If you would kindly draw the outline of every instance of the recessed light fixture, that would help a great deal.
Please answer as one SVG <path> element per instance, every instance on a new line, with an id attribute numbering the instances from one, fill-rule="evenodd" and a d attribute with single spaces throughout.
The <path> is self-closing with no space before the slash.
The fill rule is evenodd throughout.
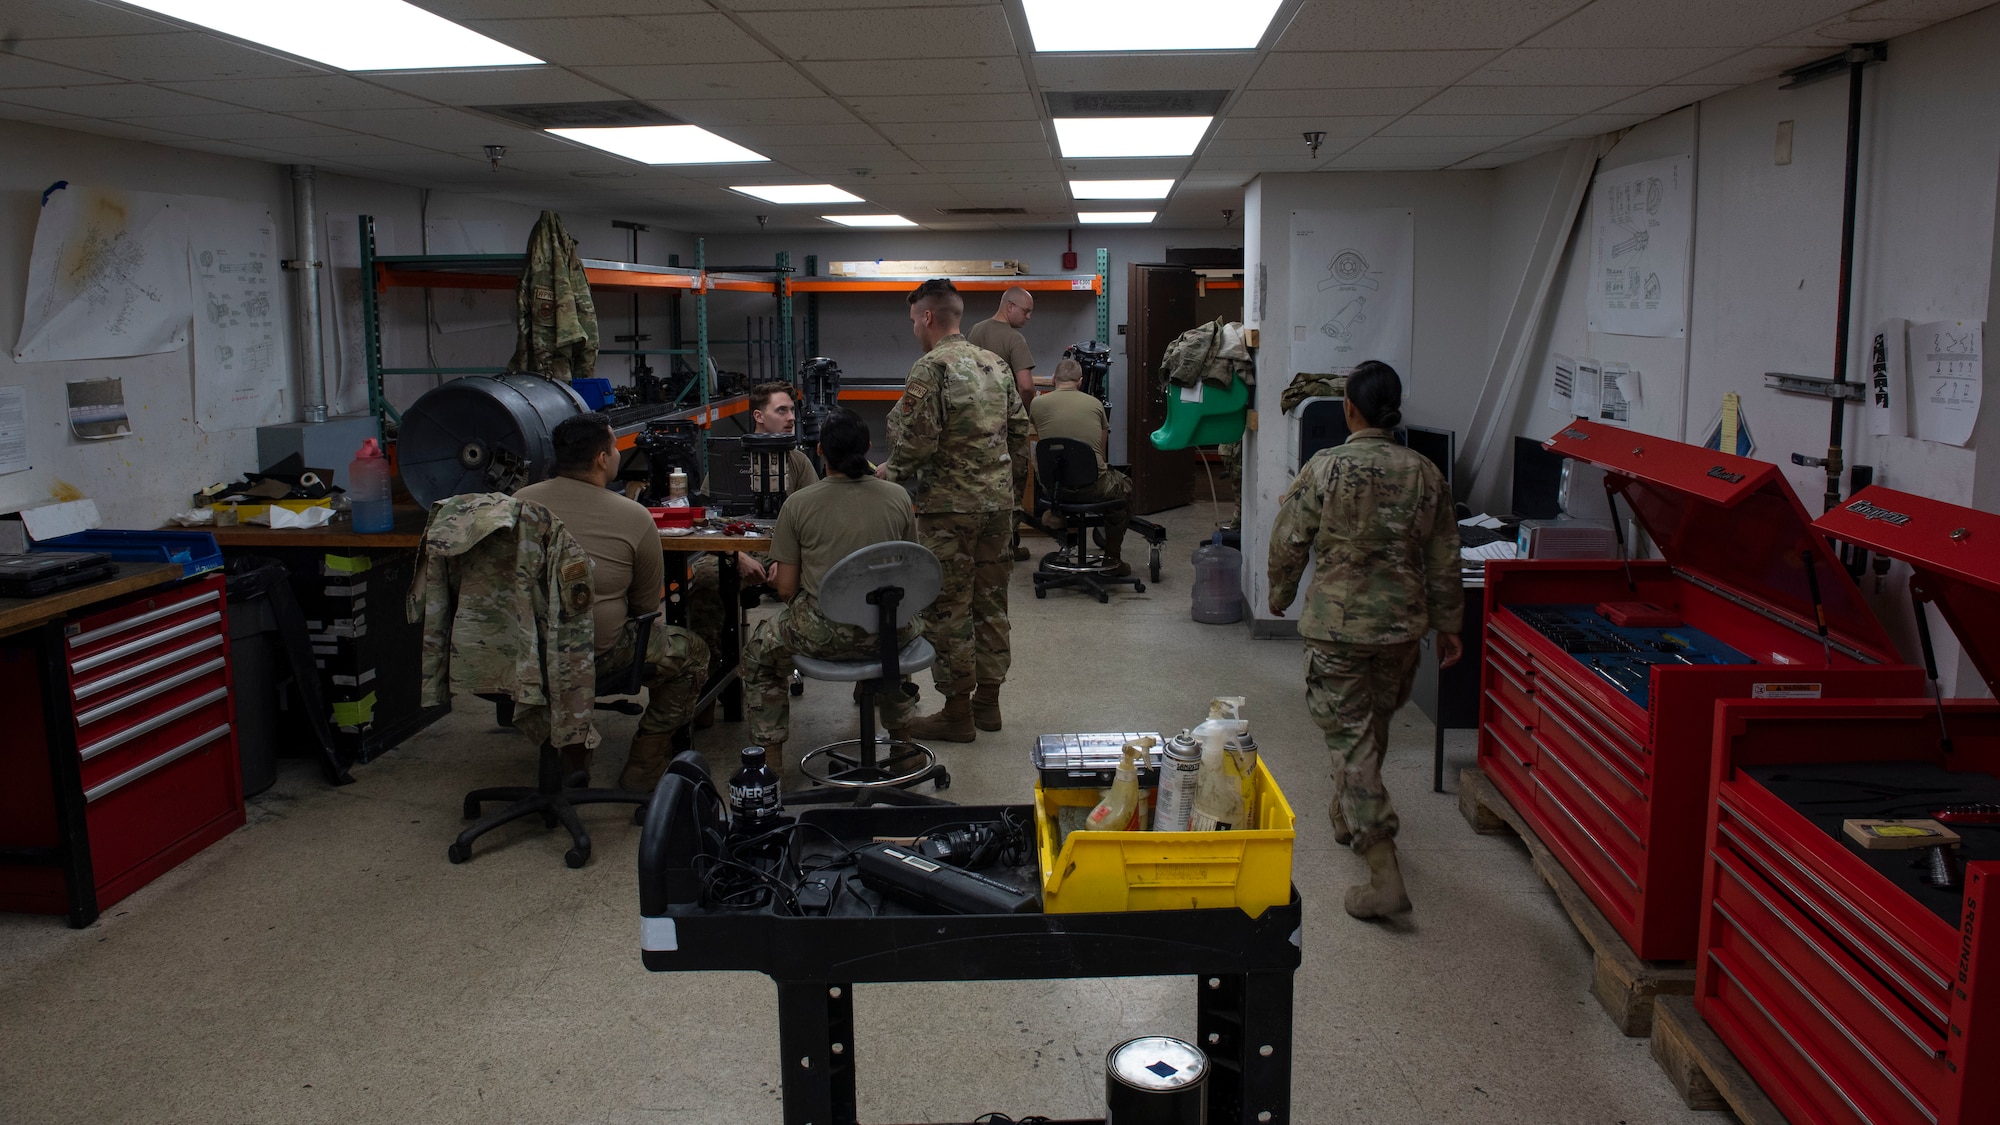
<path id="1" fill-rule="evenodd" d="M 1078 212 L 1078 221 L 1083 224 L 1143 224 L 1152 222 L 1157 215 L 1157 211 L 1131 211 L 1127 212 Z"/>
<path id="2" fill-rule="evenodd" d="M 1069 185 L 1074 199 L 1159 199 L 1168 197 L 1175 183 L 1174 179 L 1155 179 L 1151 180 L 1070 180 Z"/>
<path id="3" fill-rule="evenodd" d="M 402 0 L 343 0 L 339 3 L 272 3 L 267 0 L 127 0 L 134 6 L 347 71 L 415 70 L 541 65 L 544 61 Z"/>
<path id="4" fill-rule="evenodd" d="M 847 214 L 845 215 L 821 215 L 822 219 L 838 224 L 853 227 L 913 227 L 918 225 L 903 216 L 892 214 Z"/>
<path id="5" fill-rule="evenodd" d="M 1054 119 L 1062 155 L 1068 158 L 1161 157 L 1186 156 L 1193 153 L 1214 118 L 1207 116 L 1192 117 L 1087 117 Z"/>
<path id="6" fill-rule="evenodd" d="M 1233 0 L 1224 19 L 1209 0 L 1092 0 L 1086 4 L 1073 0 L 1024 0 L 1024 7 L 1036 52 L 1083 52 L 1249 50 L 1257 47 L 1280 4 L 1280 0 Z"/>
<path id="7" fill-rule="evenodd" d="M 865 202 L 861 198 L 829 184 L 802 184 L 798 185 L 766 185 L 732 186 L 730 190 L 775 204 L 840 204 Z"/>
<path id="8" fill-rule="evenodd" d="M 551 128 L 549 133 L 650 165 L 682 165 L 765 162 L 768 158 L 693 125 L 668 125 L 601 128 Z"/>

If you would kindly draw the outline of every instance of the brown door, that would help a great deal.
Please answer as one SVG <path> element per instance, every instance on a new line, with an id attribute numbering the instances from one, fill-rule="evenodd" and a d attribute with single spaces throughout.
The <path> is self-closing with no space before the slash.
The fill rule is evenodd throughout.
<path id="1" fill-rule="evenodd" d="M 1196 273 L 1185 267 L 1134 263 L 1128 269 L 1128 301 L 1126 447 L 1133 487 L 1131 512 L 1146 515 L 1191 503 L 1197 466 L 1195 449 L 1162 451 L 1153 447 L 1149 435 L 1165 423 L 1165 401 L 1157 375 L 1165 349 L 1177 336 L 1196 326 Z"/>

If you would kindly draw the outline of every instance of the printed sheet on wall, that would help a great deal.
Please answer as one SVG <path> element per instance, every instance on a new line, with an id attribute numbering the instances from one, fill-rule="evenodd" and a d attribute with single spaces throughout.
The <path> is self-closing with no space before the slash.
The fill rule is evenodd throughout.
<path id="1" fill-rule="evenodd" d="M 258 426 L 290 419 L 287 335 L 280 292 L 284 283 L 273 216 L 261 205 L 209 197 L 181 197 L 188 212 L 187 271 L 194 292 L 193 340 L 194 402 L 197 425 L 209 432 Z"/>
<path id="2" fill-rule="evenodd" d="M 190 308 L 186 269 L 186 209 L 184 196 L 58 185 L 44 196 L 30 259 L 22 324 L 14 354 L 18 362 L 111 358 L 155 354 L 175 350 L 186 342 Z"/>
<path id="3" fill-rule="evenodd" d="M 1620 335 L 1681 338 L 1685 336 L 1687 265 L 1690 245 L 1693 162 L 1690 156 L 1677 156 L 1599 172 L 1592 185 L 1591 273 L 1586 312 L 1589 331 Z"/>
<path id="4" fill-rule="evenodd" d="M 1404 378 L 1406 396 L 1412 383 L 1414 217 L 1408 208 L 1334 211 L 1303 210 L 1291 212 L 1291 280 L 1292 352 L 1295 371 L 1340 372 L 1372 359 L 1388 363 Z"/>

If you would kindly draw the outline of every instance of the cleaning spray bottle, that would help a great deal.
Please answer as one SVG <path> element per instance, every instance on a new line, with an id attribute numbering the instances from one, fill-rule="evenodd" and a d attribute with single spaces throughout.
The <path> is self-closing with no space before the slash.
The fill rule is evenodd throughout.
<path id="1" fill-rule="evenodd" d="M 1148 750 L 1158 742 L 1152 736 L 1146 736 L 1125 743 L 1121 749 L 1121 760 L 1115 772 L 1112 785 L 1086 819 L 1085 831 L 1123 831 L 1143 828 L 1143 805 L 1138 780 L 1139 769 Z"/>
<path id="2" fill-rule="evenodd" d="M 1202 763 L 1189 830 L 1194 831 L 1224 831 L 1247 826 L 1246 813 L 1240 769 L 1227 751 L 1227 744 L 1232 736 L 1240 736 L 1247 732 L 1247 720 L 1222 717 L 1227 708 L 1219 698 L 1211 704 L 1210 718 L 1193 729 L 1192 733 L 1202 746 Z"/>
<path id="3" fill-rule="evenodd" d="M 1245 720 L 1245 728 L 1240 732 L 1229 736 L 1225 744 L 1226 766 L 1235 772 L 1240 782 L 1245 816 L 1238 826 L 1252 829 L 1260 824 L 1255 778 L 1258 758 L 1257 744 L 1248 729 L 1243 697 L 1227 696 L 1214 699 L 1211 704 L 1212 717 L 1217 708 L 1221 710 L 1221 718 Z"/>

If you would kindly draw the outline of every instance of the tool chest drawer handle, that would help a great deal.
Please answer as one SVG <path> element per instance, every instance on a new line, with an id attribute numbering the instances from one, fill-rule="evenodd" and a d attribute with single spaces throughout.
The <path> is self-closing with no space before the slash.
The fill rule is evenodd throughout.
<path id="1" fill-rule="evenodd" d="M 87 802 L 92 802 L 150 774 L 190 754 L 204 746 L 228 734 L 232 727 L 225 723 L 198 736 L 186 743 L 87 790 L 85 796 Z"/>
<path id="2" fill-rule="evenodd" d="M 1742 976 L 1728 965 L 1725 959 L 1712 952 L 1708 958 L 1735 986 L 1738 993 L 1753 1006 L 1769 1026 L 1791 1049 L 1796 1058 L 1811 1068 L 1829 1090 L 1838 1095 L 1859 1120 L 1872 1120 L 1841 1084 L 1821 1064 L 1813 1053 L 1804 1048 Z M 1934 1122 L 1936 1115 L 1927 1115 Z"/>
<path id="3" fill-rule="evenodd" d="M 1848 967 L 1824 948 L 1824 939 L 1815 937 L 1790 918 L 1779 906 L 1724 854 L 1713 853 L 1718 869 L 1727 875 L 1804 946 L 1812 951 L 1822 965 L 1843 980 L 1852 991 L 1868 1002 L 1879 1015 L 1902 1031 L 1922 1052 L 1934 1059 L 1943 1059 L 1946 1053 L 1935 1034 L 1929 1037 L 1910 1025 L 1905 1015 L 1890 1008 Z M 1741 932 L 1745 927 L 1721 903 L 1715 905 Z M 1756 940 L 1746 932 L 1746 938 Z"/>
<path id="4" fill-rule="evenodd" d="M 1518 753 L 1515 747 L 1508 737 L 1497 730 L 1492 724 L 1488 723 L 1484 725 L 1486 731 L 1491 738 L 1503 748 L 1507 755 L 1517 767 L 1523 770 L 1532 770 L 1532 766 Z"/>
<path id="5" fill-rule="evenodd" d="M 1542 778 L 1538 769 L 1534 779 L 1538 789 L 1549 797 L 1551 801 L 1568 820 L 1590 843 L 1597 852 L 1609 859 L 1611 869 L 1616 872 L 1637 892 L 1643 891 L 1636 878 L 1624 869 L 1615 853 L 1601 842 L 1598 837 L 1570 808 L 1560 795 Z"/>
<path id="6" fill-rule="evenodd" d="M 1774 880 L 1786 885 L 1788 899 L 1800 903 L 1849 947 L 1858 950 L 1867 949 L 1867 944 L 1830 912 L 1826 903 L 1847 907 L 1845 897 L 1768 837 L 1724 799 L 1718 804 L 1731 820 L 1717 825 L 1718 834 L 1740 850 L 1748 852 L 1734 830 L 1741 827 L 1771 854 L 1782 860 L 1796 873 L 1804 877 L 1819 893 L 1822 901 L 1816 901 L 1800 887 L 1779 876 Z M 1858 920 L 1881 942 L 1897 952 L 1906 963 L 1917 969 L 1938 992 L 1947 992 L 1951 983 L 1865 913 L 1848 908 L 1843 912 Z M 1889 965 L 1871 957 L 1873 968 L 1892 976 L 1903 976 Z"/>
<path id="7" fill-rule="evenodd" d="M 1555 701 L 1575 723 L 1598 733 L 1603 741 L 1619 743 L 1629 749 L 1634 756 L 1644 756 L 1646 752 L 1643 742 L 1634 739 L 1615 727 L 1614 722 L 1597 722 L 1585 713 L 1591 708 L 1575 692 L 1553 676 L 1544 676 L 1543 682 L 1550 685 L 1540 692 L 1541 698 Z"/>
<path id="8" fill-rule="evenodd" d="M 1536 735 L 1534 740 L 1538 753 L 1538 762 L 1554 763 L 1572 783 L 1602 809 L 1618 827 L 1631 837 L 1641 850 L 1646 850 L 1646 843 L 1637 830 L 1628 824 L 1625 817 L 1600 796 L 1591 782 L 1582 777 L 1563 760 L 1561 752 Z"/>
<path id="9" fill-rule="evenodd" d="M 1626 775 L 1630 771 L 1636 771 L 1643 782 L 1648 776 L 1645 770 L 1628 764 L 1622 769 L 1599 752 L 1593 742 L 1605 741 L 1601 738 L 1595 740 L 1585 737 L 1564 720 L 1567 718 L 1598 733 L 1598 728 L 1580 720 L 1563 702 L 1558 696 L 1550 694 L 1543 697 L 1543 701 L 1555 705 L 1550 708 L 1545 708 L 1543 713 L 1555 727 L 1559 729 L 1587 752 L 1609 771 L 1619 778 L 1643 801 L 1649 800 L 1648 795 Z"/>
<path id="10" fill-rule="evenodd" d="M 1488 644 L 1488 651 L 1496 656 L 1500 665 L 1522 677 L 1529 675 L 1529 662 L 1526 656 L 1513 650 L 1512 645 L 1502 644 Z"/>
<path id="11" fill-rule="evenodd" d="M 1488 700 L 1511 722 L 1525 732 L 1532 732 L 1534 724 L 1519 716 L 1504 699 L 1489 695 Z"/>
<path id="12" fill-rule="evenodd" d="M 200 605 L 221 601 L 221 591 L 209 590 L 199 595 L 183 600 L 86 632 L 82 632 L 68 638 L 67 643 L 72 649 L 84 646 L 104 638 L 139 627 Z"/>
<path id="13" fill-rule="evenodd" d="M 173 676 L 130 694 L 78 713 L 76 717 L 77 726 L 81 727 L 161 695 L 227 666 L 227 661 L 219 656 L 204 663 L 185 670 Z"/>
<path id="14" fill-rule="evenodd" d="M 1506 681 L 1519 692 L 1525 695 L 1534 695 L 1534 689 L 1524 683 L 1507 669 L 1503 662 L 1494 662 L 1489 665 L 1497 676 Z"/>
<path id="15" fill-rule="evenodd" d="M 227 698 L 228 690 L 224 687 L 218 687 L 200 697 L 188 701 L 136 725 L 82 749 L 80 753 L 81 760 L 87 761 L 136 738 L 157 729 L 213 703 Z"/>
<path id="16" fill-rule="evenodd" d="M 71 663 L 72 674 L 81 674 L 157 645 L 164 641 L 196 632 L 218 624 L 222 621 L 221 613 L 216 611 L 158 632 L 142 636 Z"/>
<path id="17" fill-rule="evenodd" d="M 79 703 L 106 690 L 140 678 L 178 662 L 222 645 L 224 638 L 218 633 L 176 650 L 166 653 L 99 679 L 77 685 L 73 696 Z"/>

